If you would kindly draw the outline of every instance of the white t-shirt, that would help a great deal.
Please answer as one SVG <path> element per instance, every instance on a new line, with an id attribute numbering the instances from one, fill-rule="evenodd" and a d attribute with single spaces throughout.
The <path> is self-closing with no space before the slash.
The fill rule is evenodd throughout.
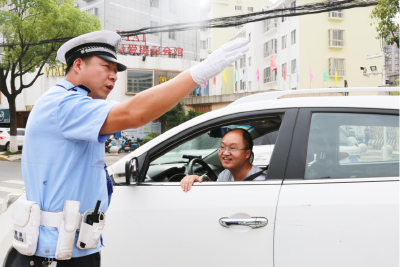
<path id="1" fill-rule="evenodd" d="M 218 177 L 217 182 L 233 182 L 234 180 L 233 176 L 230 172 L 230 171 L 226 169 L 220 173 Z M 253 165 L 251 170 L 248 173 L 244 179 L 254 174 L 255 173 L 262 171 L 260 168 L 254 165 Z M 257 177 L 253 180 L 261 181 L 259 180 L 263 181 L 266 180 L 266 174 L 263 172 Z"/>

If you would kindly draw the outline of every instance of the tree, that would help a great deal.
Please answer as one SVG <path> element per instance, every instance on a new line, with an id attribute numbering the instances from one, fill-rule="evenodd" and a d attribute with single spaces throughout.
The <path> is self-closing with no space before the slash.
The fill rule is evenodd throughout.
<path id="1" fill-rule="evenodd" d="M 399 13 L 399 0 L 378 0 L 378 4 L 376 6 L 373 10 L 370 17 L 378 20 L 376 29 L 378 33 L 377 39 L 382 38 L 389 45 L 396 43 L 399 48 L 399 24 L 394 20 Z"/>
<path id="2" fill-rule="evenodd" d="M 178 103 L 174 108 L 167 112 L 159 118 L 164 122 L 164 123 L 166 130 L 168 130 L 172 128 L 181 124 L 182 123 L 202 114 L 204 113 L 200 112 L 196 112 L 192 110 L 189 110 L 188 114 L 186 116 L 183 109 L 183 105 L 182 103 Z"/>
<path id="3" fill-rule="evenodd" d="M 1 52 L 0 63 L 0 90 L 8 100 L 10 113 L 11 151 L 13 152 L 17 151 L 17 145 L 16 141 L 17 129 L 16 98 L 25 89 L 30 88 L 41 75 L 43 75 L 42 70 L 45 64 L 54 65 L 57 63 L 56 58 L 57 49 L 63 44 L 52 39 L 72 37 L 97 30 L 101 29 L 100 20 L 94 15 L 89 15 L 85 12 L 78 9 L 72 5 L 76 2 L 72 0 L 11 0 L 11 5 L 6 5 L 7 1 L 2 0 L 0 3 L 11 8 L 10 11 L 0 11 L 0 31 L 6 44 L 15 44 L 17 45 L 4 47 Z M 29 82 L 25 83 L 22 78 L 26 73 L 35 73 L 34 77 Z M 37 45 L 31 45 L 43 40 L 54 40 L 43 44 Z"/>
<path id="4" fill-rule="evenodd" d="M 145 137 L 140 144 L 142 145 L 146 143 L 160 135 L 161 134 L 154 132 L 152 132 L 148 134 L 149 135 Z"/>

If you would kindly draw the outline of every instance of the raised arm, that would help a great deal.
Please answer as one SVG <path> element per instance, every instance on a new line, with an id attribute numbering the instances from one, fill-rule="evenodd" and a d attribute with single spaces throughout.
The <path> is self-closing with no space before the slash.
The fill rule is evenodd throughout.
<path id="1" fill-rule="evenodd" d="M 151 88 L 140 93 L 128 100 L 114 106 L 111 110 L 101 129 L 100 134 L 107 134 L 130 128 L 137 128 L 159 117 L 172 108 L 195 88 L 197 84 L 200 84 L 212 78 L 220 73 L 228 66 L 242 57 L 244 53 L 248 50 L 248 41 L 244 38 L 239 38 L 223 46 L 211 54 L 206 60 L 186 71 L 169 81 Z"/>

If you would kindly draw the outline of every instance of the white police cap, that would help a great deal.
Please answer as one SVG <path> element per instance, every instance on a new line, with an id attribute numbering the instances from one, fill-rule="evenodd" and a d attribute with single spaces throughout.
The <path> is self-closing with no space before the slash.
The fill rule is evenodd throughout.
<path id="1" fill-rule="evenodd" d="M 120 35 L 115 32 L 103 30 L 89 33 L 81 35 L 70 40 L 65 43 L 58 49 L 57 53 L 57 57 L 59 61 L 67 65 L 67 66 L 71 66 L 77 58 L 82 58 L 87 56 L 94 55 L 104 59 L 105 60 L 116 63 L 118 71 L 122 71 L 126 70 L 126 66 L 117 61 L 117 52 L 121 44 L 121 39 Z"/>

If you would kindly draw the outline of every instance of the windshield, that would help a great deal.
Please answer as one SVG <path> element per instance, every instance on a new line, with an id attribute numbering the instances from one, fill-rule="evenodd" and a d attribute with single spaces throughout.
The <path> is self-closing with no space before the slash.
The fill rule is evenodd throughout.
<path id="1" fill-rule="evenodd" d="M 182 162 L 189 162 L 189 158 L 184 158 L 184 156 L 192 156 L 204 158 L 215 151 L 220 146 L 221 137 L 210 137 L 209 132 L 199 136 L 189 141 L 184 143 L 163 155 L 151 163 L 151 165 L 160 164 Z"/>

